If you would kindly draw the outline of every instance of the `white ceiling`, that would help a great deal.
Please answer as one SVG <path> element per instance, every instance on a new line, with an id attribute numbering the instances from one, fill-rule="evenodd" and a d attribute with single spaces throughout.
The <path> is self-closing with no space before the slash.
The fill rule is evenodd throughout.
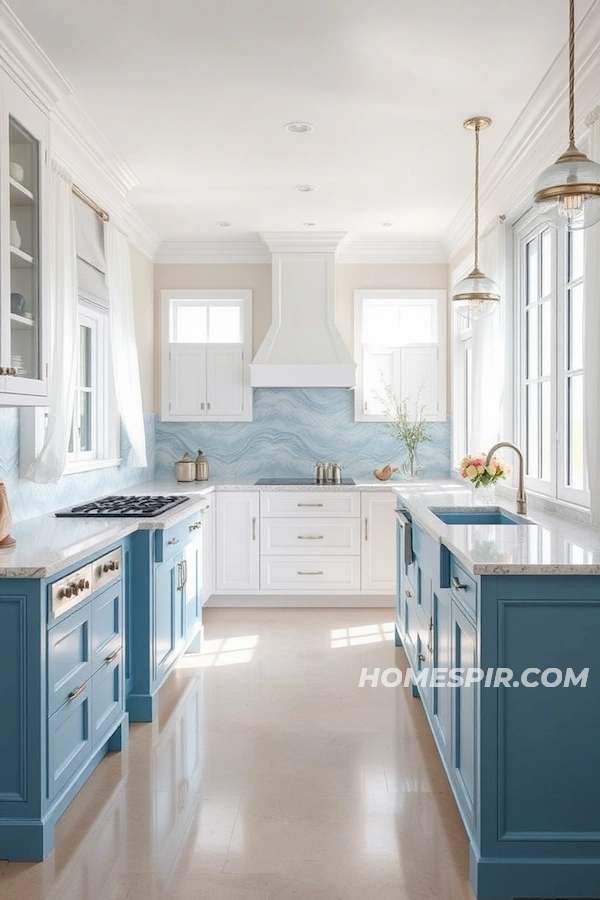
<path id="1" fill-rule="evenodd" d="M 318 231 L 339 230 L 356 235 L 417 241 L 440 239 L 471 190 L 473 137 L 461 128 L 462 119 L 472 114 L 490 114 L 494 126 L 482 137 L 482 163 L 491 158 L 566 40 L 567 1 L 563 0 L 315 0 L 106 0 L 100 3 L 75 0 L 11 0 L 12 8 L 73 86 L 80 104 L 141 180 L 129 201 L 162 240 L 238 237 L 261 231 L 301 230 L 303 221 L 315 222 Z M 310 135 L 289 135 L 283 126 L 291 120 L 309 120 L 316 128 Z M 291 188 L 300 182 L 316 185 L 313 194 L 296 194 Z M 593 0 L 577 0 L 578 21 Z M 231 221 L 231 229 L 216 227 L 217 220 Z"/>

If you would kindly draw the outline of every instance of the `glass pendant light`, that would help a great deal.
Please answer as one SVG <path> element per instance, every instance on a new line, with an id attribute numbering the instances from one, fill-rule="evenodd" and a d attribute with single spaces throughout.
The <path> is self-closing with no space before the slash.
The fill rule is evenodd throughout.
<path id="1" fill-rule="evenodd" d="M 544 221 L 558 229 L 579 230 L 600 222 L 600 165 L 591 160 L 576 147 L 574 137 L 574 45 L 575 31 L 574 0 L 569 0 L 569 147 L 554 164 L 544 170 L 538 179 L 534 199 L 535 205 Z"/>
<path id="2" fill-rule="evenodd" d="M 475 234 L 474 259 L 474 267 L 470 274 L 457 283 L 453 292 L 452 301 L 459 314 L 470 321 L 482 318 L 492 313 L 497 307 L 500 300 L 499 288 L 493 280 L 482 273 L 479 268 L 479 155 L 480 131 L 491 126 L 491 118 L 479 116 L 467 119 L 463 124 L 465 129 L 475 131 L 475 217 L 474 230 Z"/>

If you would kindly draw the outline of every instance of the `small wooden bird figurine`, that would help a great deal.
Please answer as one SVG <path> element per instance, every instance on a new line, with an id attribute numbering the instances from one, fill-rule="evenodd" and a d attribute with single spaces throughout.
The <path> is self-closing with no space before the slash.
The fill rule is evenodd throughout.
<path id="1" fill-rule="evenodd" d="M 373 473 L 377 479 L 383 481 L 387 481 L 398 469 L 398 467 L 394 467 L 387 465 L 380 470 L 375 469 Z"/>

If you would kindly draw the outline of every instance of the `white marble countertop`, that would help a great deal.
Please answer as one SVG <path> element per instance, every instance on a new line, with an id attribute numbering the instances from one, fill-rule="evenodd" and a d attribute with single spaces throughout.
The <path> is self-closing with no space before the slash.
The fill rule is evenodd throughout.
<path id="1" fill-rule="evenodd" d="M 430 507 L 453 510 L 470 509 L 478 505 L 476 496 L 470 487 L 452 479 L 399 485 L 398 490 L 401 506 L 408 510 L 414 522 L 453 553 L 469 572 L 476 575 L 600 575 L 600 532 L 558 516 L 554 516 L 534 509 L 525 517 L 516 517 L 534 522 L 512 525 L 446 525 L 431 511 Z M 496 504 L 514 516 L 513 502 L 501 496 Z"/>
<path id="2" fill-rule="evenodd" d="M 169 494 L 186 494 L 189 501 L 157 517 L 143 519 L 121 518 L 57 518 L 53 513 L 16 523 L 10 532 L 17 542 L 13 548 L 0 548 L 0 578 L 42 578 L 49 577 L 116 542 L 137 530 L 162 529 L 170 528 L 202 508 L 206 496 L 216 491 L 257 490 L 325 490 L 332 491 L 382 488 L 388 490 L 398 486 L 398 482 L 363 481 L 355 485 L 256 486 L 254 480 L 227 481 L 214 479 L 204 482 L 177 482 L 173 477 L 146 482 L 120 491 L 118 495 Z"/>

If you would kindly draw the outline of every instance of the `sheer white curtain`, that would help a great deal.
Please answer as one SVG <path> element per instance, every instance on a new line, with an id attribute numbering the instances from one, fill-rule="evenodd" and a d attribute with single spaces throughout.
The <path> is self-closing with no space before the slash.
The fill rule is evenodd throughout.
<path id="1" fill-rule="evenodd" d="M 472 354 L 472 419 L 470 452 L 485 452 L 501 437 L 504 376 L 504 307 L 506 300 L 506 225 L 499 221 L 480 241 L 480 269 L 498 284 L 501 298 L 498 308 L 490 315 L 473 323 Z"/>
<path id="2" fill-rule="evenodd" d="M 133 307 L 133 293 L 128 240 L 126 236 L 108 221 L 105 225 L 105 251 L 107 266 L 113 370 L 117 402 L 122 422 L 131 445 L 128 461 L 129 465 L 136 467 L 147 466 L 145 432 L 137 348 L 135 337 Z"/>
<path id="3" fill-rule="evenodd" d="M 28 470 L 27 477 L 37 482 L 57 482 L 64 471 L 71 432 L 76 375 L 78 338 L 78 297 L 76 251 L 72 183 L 68 175 L 53 162 L 51 174 L 52 230 L 52 249 L 51 310 L 52 334 L 51 347 L 48 420 L 44 443 L 41 451 Z"/>
<path id="4" fill-rule="evenodd" d="M 584 290 L 585 301 L 584 358 L 584 416 L 591 514 L 593 523 L 600 526 L 600 470 L 597 463 L 600 444 L 600 224 L 587 229 L 585 235 L 585 267 Z M 600 108 L 595 110 L 588 119 L 589 131 L 589 158 L 600 162 Z"/>

